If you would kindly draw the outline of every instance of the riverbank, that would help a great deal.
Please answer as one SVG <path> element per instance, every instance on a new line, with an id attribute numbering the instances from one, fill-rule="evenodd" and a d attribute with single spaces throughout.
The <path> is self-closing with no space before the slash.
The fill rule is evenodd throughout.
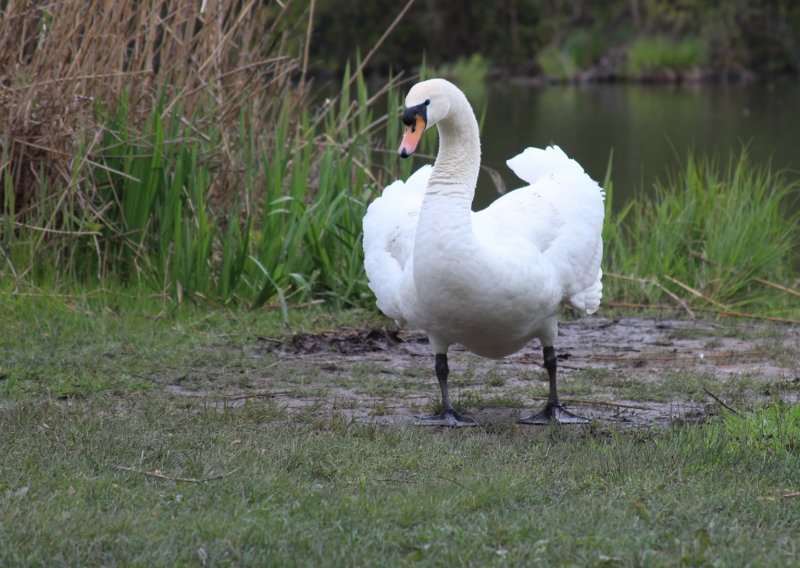
<path id="1" fill-rule="evenodd" d="M 357 60 L 359 53 L 373 55 L 366 70 L 370 73 L 398 72 L 418 67 L 422 61 L 436 69 L 478 57 L 507 76 L 546 78 L 550 80 L 603 80 L 694 81 L 704 77 L 742 79 L 800 73 L 800 47 L 795 39 L 800 35 L 800 5 L 788 0 L 766 3 L 756 0 L 746 0 L 733 4 L 693 0 L 679 3 L 618 0 L 600 3 L 578 0 L 570 3 L 548 2 L 527 3 L 516 0 L 497 4 L 468 1 L 455 6 L 408 1 L 403 7 L 387 1 L 364 3 L 347 0 L 335 6 L 318 6 L 307 22 L 314 38 L 308 62 L 317 69 L 341 71 L 344 62 Z M 382 33 L 399 18 L 400 22 L 388 37 Z M 374 54 L 370 48 L 381 42 L 381 50 Z"/>
<path id="2" fill-rule="evenodd" d="M 800 406 L 787 404 L 797 398 L 800 360 L 796 327 L 721 319 L 688 321 L 670 310 L 641 318 L 603 308 L 598 317 L 566 321 L 559 347 L 562 396 L 594 417 L 588 427 L 526 427 L 514 423 L 519 414 L 541 403 L 547 385 L 536 345 L 509 359 L 490 361 L 459 351 L 453 353 L 453 384 L 457 405 L 481 418 L 482 426 L 457 431 L 413 427 L 413 414 L 429 411 L 437 390 L 428 348 L 417 333 L 394 334 L 386 321 L 367 311 L 332 311 L 318 306 L 292 309 L 288 325 L 275 310 L 248 311 L 185 306 L 165 311 L 159 298 L 132 298 L 115 291 L 69 295 L 0 295 L 0 316 L 8 333 L 0 334 L 0 493 L 0 565 L 327 564 L 482 564 L 670 564 L 739 563 L 790 566 L 800 561 L 792 536 L 800 527 L 797 478 L 800 442 Z"/>

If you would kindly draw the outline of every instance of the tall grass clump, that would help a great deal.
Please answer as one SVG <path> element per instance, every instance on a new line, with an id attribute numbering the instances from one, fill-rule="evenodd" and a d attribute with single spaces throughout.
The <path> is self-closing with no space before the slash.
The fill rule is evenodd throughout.
<path id="1" fill-rule="evenodd" d="M 360 72 L 346 74 L 339 94 L 319 105 L 312 103 L 306 78 L 306 42 L 311 36 L 313 12 L 281 2 L 185 2 L 165 0 L 125 3 L 92 0 L 88 3 L 10 3 L 0 16 L 0 66 L 4 71 L 0 110 L 8 118 L 1 132 L 0 270 L 17 283 L 60 285 L 114 282 L 136 283 L 180 301 L 185 298 L 220 303 L 239 301 L 252 305 L 322 297 L 346 304 L 357 303 L 366 292 L 360 258 L 360 222 L 370 193 L 384 182 L 385 168 L 372 167 L 374 139 L 386 120 L 372 116 L 380 98 L 369 94 Z"/>
<path id="2" fill-rule="evenodd" d="M 630 46 L 627 53 L 625 63 L 625 70 L 628 77 L 644 78 L 655 75 L 667 73 L 684 73 L 699 67 L 707 60 L 707 54 L 703 42 L 697 38 L 689 38 L 681 40 L 674 40 L 661 37 L 642 37 L 635 40 Z"/>
<path id="3" fill-rule="evenodd" d="M 564 81 L 577 78 L 581 72 L 589 68 L 614 46 L 620 44 L 627 36 L 624 32 L 596 29 L 578 28 L 568 34 L 560 42 L 551 44 L 543 48 L 538 54 L 536 60 L 543 74 L 549 79 Z"/>
<path id="4" fill-rule="evenodd" d="M 443 64 L 431 71 L 431 76 L 447 78 L 457 84 L 464 91 L 471 101 L 486 101 L 486 81 L 490 66 L 490 61 L 477 52 L 468 57 L 462 57 L 453 62 Z"/>
<path id="5" fill-rule="evenodd" d="M 553 80 L 565 81 L 576 77 L 580 70 L 579 66 L 568 50 L 552 45 L 543 49 L 537 56 L 537 62 L 543 74 L 547 77 Z"/>
<path id="6" fill-rule="evenodd" d="M 789 451 L 796 459 L 800 459 L 800 404 L 777 403 L 772 405 L 756 409 L 750 412 L 734 415 L 729 414 L 717 426 L 720 435 L 725 435 L 737 442 L 736 446 L 743 450 L 754 449 L 762 454 L 769 452 L 777 454 Z"/>
<path id="7" fill-rule="evenodd" d="M 786 173 L 773 171 L 769 165 L 753 165 L 745 151 L 722 164 L 717 159 L 688 156 L 682 171 L 656 184 L 654 197 L 636 199 L 607 223 L 604 231 L 606 272 L 610 273 L 608 297 L 618 301 L 645 303 L 672 302 L 681 298 L 689 305 L 724 310 L 746 310 L 758 313 L 798 315 L 797 286 L 799 281 L 800 213 L 798 206 L 800 183 Z"/>

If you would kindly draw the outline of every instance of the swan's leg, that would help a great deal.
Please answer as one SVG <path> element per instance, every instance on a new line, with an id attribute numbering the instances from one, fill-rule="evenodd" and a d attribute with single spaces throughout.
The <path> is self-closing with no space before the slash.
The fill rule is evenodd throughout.
<path id="1" fill-rule="evenodd" d="M 435 356 L 435 368 L 437 377 L 441 391 L 442 405 L 442 411 L 438 414 L 420 418 L 416 423 L 418 425 L 460 427 L 477 425 L 477 421 L 471 418 L 462 415 L 455 411 L 450 399 L 447 382 L 449 373 L 449 370 L 446 353 L 437 353 Z"/>
<path id="2" fill-rule="evenodd" d="M 521 419 L 519 423 L 534 425 L 543 425 L 555 422 L 563 424 L 584 424 L 590 421 L 586 418 L 572 413 L 566 410 L 564 406 L 559 402 L 556 382 L 557 360 L 554 348 L 553 346 L 543 346 L 544 364 L 549 376 L 549 385 L 550 389 L 548 401 L 543 410 L 527 418 Z"/>

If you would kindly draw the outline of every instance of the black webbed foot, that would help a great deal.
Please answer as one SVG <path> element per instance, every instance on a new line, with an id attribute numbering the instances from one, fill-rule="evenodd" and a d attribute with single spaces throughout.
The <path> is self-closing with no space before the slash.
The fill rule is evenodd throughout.
<path id="1" fill-rule="evenodd" d="M 543 410 L 526 418 L 520 419 L 518 423 L 530 425 L 545 425 L 553 423 L 566 424 L 585 424 L 591 422 L 586 418 L 568 411 L 562 404 L 548 402 Z"/>
<path id="2" fill-rule="evenodd" d="M 477 426 L 478 422 L 474 419 L 460 414 L 454 410 L 445 410 L 437 414 L 418 418 L 414 425 L 429 426 L 460 427 Z"/>

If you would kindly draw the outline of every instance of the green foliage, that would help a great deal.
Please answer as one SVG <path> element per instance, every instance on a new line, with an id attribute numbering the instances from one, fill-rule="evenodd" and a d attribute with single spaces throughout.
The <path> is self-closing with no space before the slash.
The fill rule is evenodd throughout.
<path id="1" fill-rule="evenodd" d="M 431 77 L 443 77 L 459 85 L 474 105 L 486 100 L 486 79 L 490 65 L 488 60 L 479 53 L 474 53 L 468 58 L 462 57 L 451 63 L 445 63 L 430 71 Z"/>
<path id="2" fill-rule="evenodd" d="M 550 29 L 563 23 L 568 9 L 556 2 L 543 3 L 538 0 L 516 0 L 512 3 L 500 5 L 492 2 L 417 2 L 412 5 L 402 23 L 385 41 L 381 49 L 370 61 L 370 69 L 383 75 L 388 68 L 396 73 L 418 67 L 423 57 L 428 57 L 432 65 L 437 67 L 477 53 L 492 63 L 518 66 L 533 58 L 538 48 L 546 42 L 551 35 Z M 336 2 L 323 2 L 316 5 L 314 40 L 311 45 L 313 58 L 319 66 L 332 70 L 340 70 L 343 66 L 342 62 L 354 59 L 357 53 L 365 53 L 378 42 L 384 31 L 406 4 L 383 0 L 364 2 L 357 0 L 340 0 Z M 542 19 L 543 8 L 550 16 Z"/>
<path id="3" fill-rule="evenodd" d="M 628 76 L 636 77 L 668 71 L 679 73 L 694 69 L 705 63 L 707 55 L 703 42 L 699 38 L 687 39 L 677 41 L 661 37 L 652 38 L 640 37 L 628 49 L 625 66 Z"/>
<path id="4" fill-rule="evenodd" d="M 797 306 L 790 295 L 767 285 L 762 281 L 789 284 L 797 277 L 796 252 L 800 243 L 800 213 L 797 208 L 799 186 L 796 179 L 781 172 L 773 172 L 769 166 L 753 166 L 744 151 L 738 156 L 731 156 L 726 166 L 721 166 L 716 159 L 688 156 L 683 171 L 663 182 L 656 182 L 654 198 L 634 200 L 615 216 L 610 213 L 604 229 L 605 252 L 604 265 L 607 272 L 635 278 L 624 280 L 609 277 L 606 297 L 619 301 L 646 302 L 672 300 L 664 294 L 664 289 L 701 306 L 729 309 L 745 309 L 766 313 L 797 314 Z"/>
<path id="5" fill-rule="evenodd" d="M 536 60 L 543 74 L 551 79 L 564 80 L 570 80 L 576 78 L 579 73 L 597 63 L 601 56 L 613 47 L 622 43 L 625 39 L 625 29 L 610 31 L 605 29 L 585 28 L 580 27 L 570 32 L 561 42 L 548 45 L 537 54 Z"/>
<path id="6" fill-rule="evenodd" d="M 117 11 L 87 9 L 83 19 L 80 8 L 64 2 L 39 9 L 35 4 L 10 5 L 0 23 L 2 43 L 17 41 L 24 49 L 0 49 L 5 67 L 17 70 L 6 79 L 11 87 L 0 102 L 12 118 L 3 143 L 0 269 L 18 285 L 137 285 L 180 301 L 185 298 L 216 304 L 239 302 L 254 306 L 276 301 L 286 308 L 288 299 L 323 296 L 339 305 L 359 302 L 364 288 L 360 258 L 360 222 L 368 196 L 381 181 L 382 172 L 368 179 L 375 125 L 364 78 L 346 75 L 335 104 L 324 105 L 311 117 L 306 86 L 284 80 L 297 71 L 299 61 L 288 52 L 295 41 L 276 43 L 286 20 L 302 21 L 305 15 L 277 4 L 220 2 L 212 19 L 200 4 L 174 11 L 160 0 L 154 6 L 132 3 Z M 120 32 L 112 47 L 129 51 L 109 57 L 107 28 Z M 47 47 L 52 45 L 82 58 L 52 57 Z M 53 25 L 41 25 L 41 18 L 52 18 Z M 83 22 L 77 32 L 71 21 Z"/>
<path id="7" fill-rule="evenodd" d="M 745 452 L 754 450 L 763 453 L 767 452 L 780 454 L 784 452 L 797 453 L 800 448 L 800 404 L 789 405 L 785 404 L 778 404 L 762 408 L 743 414 L 728 415 L 715 429 L 708 434 L 711 439 L 715 435 L 726 436 L 735 441 L 737 447 Z"/>
<path id="8" fill-rule="evenodd" d="M 569 80 L 576 76 L 580 69 L 568 51 L 554 46 L 549 46 L 541 51 L 537 56 L 537 62 L 542 72 L 545 76 L 559 80 Z"/>
<path id="9" fill-rule="evenodd" d="M 396 71 L 416 68 L 424 53 L 435 67 L 478 52 L 493 65 L 529 74 L 534 60 L 549 77 L 568 78 L 598 61 L 598 56 L 610 53 L 611 48 L 627 44 L 633 34 L 642 38 L 666 38 L 670 45 L 635 47 L 636 51 L 642 50 L 640 64 L 665 63 L 686 65 L 698 55 L 694 47 L 682 45 L 683 38 L 702 38 L 701 63 L 708 63 L 711 69 L 724 72 L 745 69 L 768 73 L 799 72 L 800 46 L 796 40 L 800 31 L 800 4 L 792 0 L 740 0 L 736 2 L 714 2 L 707 0 L 688 0 L 679 2 L 615 0 L 601 2 L 550 0 L 510 0 L 500 3 L 467 0 L 457 3 L 437 2 L 415 3 L 371 63 L 371 70 L 381 73 L 390 68 Z M 343 61 L 353 58 L 359 49 L 363 53 L 376 43 L 384 30 L 401 8 L 396 2 L 385 0 L 370 2 L 344 1 L 318 4 L 312 58 L 320 67 L 340 70 Z M 662 53 L 665 48 L 683 51 L 676 61 Z"/>

